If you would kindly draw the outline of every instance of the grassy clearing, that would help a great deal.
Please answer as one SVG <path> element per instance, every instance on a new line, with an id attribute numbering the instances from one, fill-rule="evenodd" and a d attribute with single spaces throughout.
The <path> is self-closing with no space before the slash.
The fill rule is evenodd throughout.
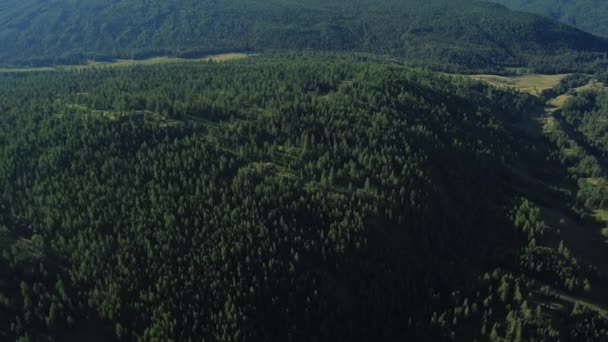
<path id="1" fill-rule="evenodd" d="M 607 225 L 608 227 L 608 210 L 599 209 L 593 211 L 593 217 L 597 220 Z"/>
<path id="2" fill-rule="evenodd" d="M 226 54 L 220 54 L 194 59 L 171 57 L 155 57 L 141 60 L 123 59 L 119 59 L 112 62 L 101 62 L 89 61 L 86 65 L 76 66 L 76 68 L 99 67 L 123 67 L 143 65 L 154 65 L 172 63 L 195 62 L 207 62 L 209 61 L 222 62 L 243 59 L 249 57 L 249 54 L 239 53 L 228 53 Z"/>
<path id="3" fill-rule="evenodd" d="M 608 222 L 608 211 L 606 210 L 595 210 L 594 213 L 594 217 L 599 220 L 603 222 Z"/>
<path id="4" fill-rule="evenodd" d="M 594 218 L 601 223 L 601 224 L 605 227 L 600 230 L 602 236 L 607 239 L 606 241 L 608 244 L 608 210 L 598 209 L 599 210 L 594 210 L 593 215 Z"/>
<path id="5" fill-rule="evenodd" d="M 554 112 L 562 108 L 568 100 L 574 96 L 574 94 L 587 90 L 591 90 L 595 89 L 596 90 L 605 88 L 604 84 L 595 80 L 594 80 L 583 86 L 573 89 L 566 94 L 561 95 L 548 101 L 548 106 L 547 110 L 550 112 Z"/>
<path id="6" fill-rule="evenodd" d="M 575 89 L 576 92 L 578 92 L 586 90 L 591 90 L 593 89 L 597 90 L 602 89 L 606 87 L 602 82 L 598 82 L 597 80 L 593 80 L 586 85 Z"/>
<path id="7" fill-rule="evenodd" d="M 551 133 L 555 131 L 555 130 L 559 128 L 559 124 L 556 119 L 552 116 L 546 116 L 541 119 L 543 129 L 543 133 Z"/>
<path id="8" fill-rule="evenodd" d="M 0 73 L 20 73 L 37 72 L 54 71 L 58 69 L 55 67 L 36 67 L 34 68 L 0 68 Z"/>
<path id="9" fill-rule="evenodd" d="M 85 64 L 81 65 L 47 67 L 29 68 L 0 68 L 0 73 L 11 73 L 34 72 L 62 71 L 69 70 L 80 70 L 90 68 L 115 67 L 124 67 L 146 65 L 155 65 L 172 63 L 195 62 L 206 62 L 210 61 L 219 62 L 233 61 L 250 57 L 251 55 L 243 53 L 225 53 L 227 54 L 222 54 L 207 56 L 202 58 L 192 59 L 172 57 L 156 57 L 140 60 L 124 59 L 120 59 L 110 62 L 89 61 Z"/>
<path id="10" fill-rule="evenodd" d="M 608 187 L 608 181 L 604 178 L 600 178 L 596 177 L 594 178 L 586 178 L 585 181 L 590 184 L 595 186 Z"/>
<path id="11" fill-rule="evenodd" d="M 242 53 L 227 53 L 225 54 L 220 54 L 207 57 L 203 58 L 204 61 L 213 61 L 222 62 L 226 61 L 237 60 L 247 58 L 253 55 L 250 55 Z"/>
<path id="12" fill-rule="evenodd" d="M 540 95 L 545 90 L 550 89 L 558 85 L 561 80 L 568 76 L 568 74 L 550 75 L 536 74 L 532 74 L 517 76 L 502 76 L 482 74 L 480 75 L 472 75 L 471 77 L 474 79 L 486 82 L 499 87 L 515 89 L 535 95 Z"/>
<path id="13" fill-rule="evenodd" d="M 564 94 L 559 96 L 548 101 L 548 106 L 547 110 L 551 112 L 554 112 L 562 108 L 568 99 L 572 97 L 572 95 L 571 95 Z"/>

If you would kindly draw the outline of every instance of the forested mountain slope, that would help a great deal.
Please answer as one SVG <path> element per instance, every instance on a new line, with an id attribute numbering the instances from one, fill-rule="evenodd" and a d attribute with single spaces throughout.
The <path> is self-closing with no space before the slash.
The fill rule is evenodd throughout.
<path id="1" fill-rule="evenodd" d="M 551 62 L 553 68 L 575 69 L 598 58 L 592 52 L 608 51 L 608 42 L 539 16 L 514 12 L 497 5 L 468 0 L 331 0 L 327 1 L 311 0 L 302 1 L 272 0 L 265 1 L 231 0 L 179 1 L 131 0 L 106 1 L 102 0 L 0 0 L 0 64 L 27 64 L 80 63 L 88 59 L 104 59 L 120 57 L 142 57 L 154 55 L 176 55 L 189 56 L 228 51 L 264 51 L 270 49 L 301 49 L 361 51 L 392 55 L 432 66 L 489 69 L 507 65 L 545 65 Z"/>
<path id="2" fill-rule="evenodd" d="M 491 1 L 503 4 L 515 9 L 544 15 L 595 34 L 608 37 L 608 2 L 604 0 L 501 0 L 489 0 Z"/>
<path id="3" fill-rule="evenodd" d="M 503 91 L 471 80 L 359 58 L 286 55 L 254 58 L 225 64 L 201 63 L 45 72 L 0 74 L 0 237 L 0 338 L 7 340 L 189 340 L 253 341 L 486 340 L 579 340 L 608 337 L 602 312 L 561 302 L 561 298 L 574 298 L 606 286 L 606 275 L 575 257 L 555 227 L 549 227 L 528 195 L 544 204 L 573 205 L 577 200 L 547 184 L 559 176 L 560 165 L 541 154 L 540 142 L 529 139 L 518 129 L 541 104 L 534 96 Z"/>
<path id="4" fill-rule="evenodd" d="M 430 73 L 365 63 L 296 63 L 273 59 L 267 62 L 230 65 L 183 65 L 116 70 L 1 76 L 2 118 L 0 122 L 2 203 L 9 207 L 4 218 L 7 236 L 15 237 L 0 274 L 9 275 L 0 291 L 8 300 L 2 308 L 4 329 L 10 336 L 62 336 L 69 328 L 93 320 L 117 336 L 183 340 L 342 340 L 442 336 L 430 328 L 432 309 L 424 304 L 466 284 L 461 274 L 476 274 L 481 264 L 469 262 L 482 255 L 494 258 L 498 237 L 512 234 L 507 217 L 493 217 L 503 204 L 498 158 L 508 140 L 492 112 L 510 115 L 500 105 L 527 99 L 498 93 L 496 104 L 486 108 L 484 89 L 473 90 L 466 82 L 455 85 Z M 477 243 L 466 236 L 478 235 L 485 245 L 476 249 Z M 489 223 L 495 226 L 491 237 L 484 227 Z M 489 168 L 495 170 L 490 177 L 481 174 Z M 40 308 L 29 311 L 30 300 Z"/>

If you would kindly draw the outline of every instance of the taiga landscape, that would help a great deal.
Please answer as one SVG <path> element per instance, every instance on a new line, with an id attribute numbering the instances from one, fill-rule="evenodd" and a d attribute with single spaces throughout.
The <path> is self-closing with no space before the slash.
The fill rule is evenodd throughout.
<path id="1" fill-rule="evenodd" d="M 603 26 L 603 2 L 586 1 L 364 0 L 199 0 L 0 0 L 0 341 L 608 341 L 608 31 Z"/>

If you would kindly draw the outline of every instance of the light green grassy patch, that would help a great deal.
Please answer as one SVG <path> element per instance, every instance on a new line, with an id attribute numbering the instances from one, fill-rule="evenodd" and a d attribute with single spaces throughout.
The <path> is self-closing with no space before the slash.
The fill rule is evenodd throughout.
<path id="1" fill-rule="evenodd" d="M 594 186 L 608 187 L 608 182 L 605 178 L 601 178 L 595 177 L 596 178 L 591 177 L 593 178 L 585 178 L 585 181 Z"/>
<path id="2" fill-rule="evenodd" d="M 604 88 L 604 84 L 600 82 L 594 80 L 583 86 L 575 88 L 567 94 L 563 94 L 555 98 L 551 99 L 548 103 L 549 107 L 548 110 L 552 112 L 562 108 L 568 100 L 574 96 L 574 94 L 587 90 L 599 90 Z"/>
<path id="3" fill-rule="evenodd" d="M 604 238 L 608 239 L 608 210 L 598 209 L 593 212 L 593 217 L 604 225 L 605 225 L 605 227 L 601 229 L 601 233 Z"/>
<path id="4" fill-rule="evenodd" d="M 486 82 L 499 87 L 515 89 L 535 95 L 540 95 L 545 90 L 550 89 L 558 85 L 561 80 L 568 76 L 568 74 L 551 75 L 537 74 L 532 74 L 513 76 L 501 76 L 495 75 L 481 74 L 479 75 L 471 75 L 472 78 L 478 80 Z"/>
<path id="5" fill-rule="evenodd" d="M 90 61 L 85 65 L 81 66 L 77 66 L 74 68 L 98 67 L 123 67 L 143 65 L 154 65 L 171 63 L 194 62 L 205 62 L 209 61 L 222 62 L 247 58 L 251 55 L 241 53 L 228 53 L 222 54 L 208 56 L 201 58 L 193 59 L 173 57 L 154 57 L 141 60 L 119 59 L 112 62 L 102 62 Z"/>
<path id="6" fill-rule="evenodd" d="M 543 132 L 546 133 L 551 133 L 555 131 L 559 128 L 559 124 L 556 119 L 552 116 L 547 116 L 543 118 L 542 117 Z"/>
<path id="7" fill-rule="evenodd" d="M 53 71 L 57 69 L 54 67 L 34 67 L 32 68 L 0 68 L 0 73 L 16 73 L 18 72 L 21 73 L 36 72 Z"/>
<path id="8" fill-rule="evenodd" d="M 531 93 L 536 91 L 541 92 L 545 90 L 550 89 L 558 85 L 568 74 L 551 75 L 533 74 L 528 75 L 513 77 L 516 83 L 517 87 L 524 91 Z"/>
<path id="9" fill-rule="evenodd" d="M 548 101 L 549 108 L 546 110 L 553 112 L 557 110 L 562 108 L 566 102 L 566 101 L 572 97 L 572 95 L 571 95 L 564 94 L 559 96 Z"/>
<path id="10" fill-rule="evenodd" d="M 593 80 L 586 85 L 576 88 L 575 91 L 578 92 L 586 90 L 600 90 L 605 88 L 605 85 L 601 82 L 596 81 L 598 80 Z"/>
<path id="11" fill-rule="evenodd" d="M 203 58 L 203 60 L 208 61 L 216 61 L 221 62 L 226 61 L 237 60 L 247 58 L 252 55 L 250 55 L 243 53 L 228 53 L 224 54 L 220 54 L 207 57 Z"/>
<path id="12" fill-rule="evenodd" d="M 595 210 L 593 213 L 594 218 L 597 219 L 597 220 L 605 223 L 608 224 L 608 210 L 598 209 L 599 210 Z"/>
<path id="13" fill-rule="evenodd" d="M 222 54 L 212 55 L 201 58 L 193 59 L 173 57 L 154 57 L 142 60 L 120 59 L 110 62 L 89 61 L 85 64 L 81 65 L 72 65 L 49 67 L 27 68 L 0 68 L 0 73 L 31 72 L 58 71 L 59 70 L 80 70 L 88 68 L 119 67 L 124 67 L 144 65 L 154 65 L 172 63 L 195 62 L 209 62 L 207 61 L 223 62 L 244 59 L 253 55 L 242 53 L 226 53 Z"/>
<path id="14" fill-rule="evenodd" d="M 563 150 L 563 153 L 564 157 L 569 158 L 574 158 L 580 156 L 581 154 L 580 148 L 577 147 L 579 146 L 574 146 L 576 147 L 567 148 Z"/>

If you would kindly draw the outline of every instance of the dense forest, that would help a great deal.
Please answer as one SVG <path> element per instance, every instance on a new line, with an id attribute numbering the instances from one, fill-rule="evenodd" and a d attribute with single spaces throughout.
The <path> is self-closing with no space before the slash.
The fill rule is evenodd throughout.
<path id="1" fill-rule="evenodd" d="M 0 0 L 0 341 L 515 341 L 608 341 L 608 38 L 602 38 L 604 5 L 593 1 L 443 0 L 279 0 L 257 1 L 233 0 Z"/>
<path id="2" fill-rule="evenodd" d="M 557 139 L 559 146 L 562 146 L 561 151 L 562 159 L 569 168 L 572 174 L 578 181 L 579 188 L 578 197 L 582 204 L 589 209 L 601 212 L 608 209 L 608 166 L 606 162 L 608 154 L 608 123 L 607 119 L 608 109 L 608 91 L 587 90 L 577 94 L 567 101 L 559 116 L 560 124 L 564 129 L 573 133 L 569 139 Z"/>
<path id="3" fill-rule="evenodd" d="M 297 1 L 279 0 L 257 1 L 233 0 L 189 0 L 169 1 L 147 0 L 26 0 L 22 1 L 0 0 L 0 66 L 32 66 L 62 64 L 81 64 L 89 60 L 111 60 L 117 58 L 140 58 L 163 55 L 191 57 L 224 52 L 265 52 L 277 50 L 356 51 L 383 54 L 444 70 L 487 71 L 504 71 L 504 67 L 521 66 L 549 72 L 576 71 L 587 72 L 606 66 L 608 41 L 540 16 L 511 11 L 499 5 L 470 0 L 363 0 Z"/>
<path id="4" fill-rule="evenodd" d="M 608 37 L 608 2 L 601 0 L 499 0 L 488 0 L 506 5 L 513 9 L 540 14 L 563 22 L 588 32 L 601 36 Z"/>
<path id="5" fill-rule="evenodd" d="M 579 207 L 577 198 L 548 187 L 536 189 L 529 179 L 550 169 L 554 179 L 569 173 L 562 160 L 538 158 L 539 149 L 518 128 L 543 102 L 538 98 L 493 87 L 463 77 L 446 75 L 376 60 L 338 55 L 284 54 L 221 64 L 212 62 L 48 72 L 0 73 L 0 247 L 0 339 L 27 341 L 103 340 L 310 341 L 426 340 L 559 341 L 608 340 L 608 319 L 588 305 L 573 305 L 562 298 L 588 295 L 608 284 L 605 273 L 577 257 L 555 228 L 541 214 L 541 206 L 554 201 Z M 605 110 L 606 97 L 584 95 L 570 103 L 562 115 L 585 135 L 601 134 L 584 124 L 592 114 Z M 517 171 L 521 162 L 530 162 L 529 176 Z M 554 140 L 544 142 L 560 152 Z M 604 149 L 601 139 L 594 147 Z"/>

